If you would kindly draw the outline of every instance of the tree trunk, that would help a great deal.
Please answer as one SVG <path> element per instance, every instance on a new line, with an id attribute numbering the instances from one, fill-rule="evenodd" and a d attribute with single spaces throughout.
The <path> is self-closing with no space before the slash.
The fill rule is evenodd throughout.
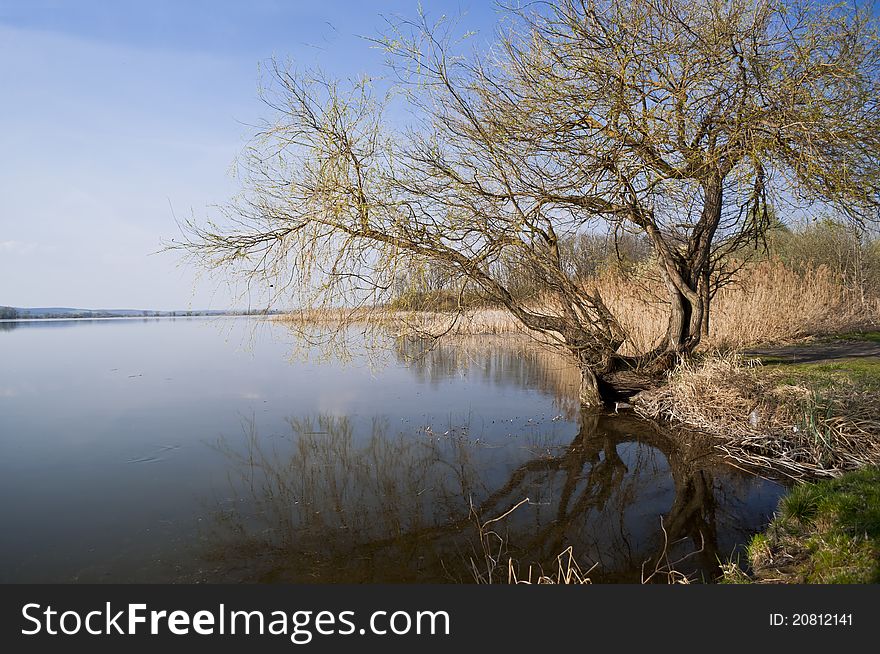
<path id="1" fill-rule="evenodd" d="M 702 294 L 702 290 L 698 291 L 696 303 L 676 289 L 670 289 L 670 311 L 666 337 L 667 343 L 667 351 L 679 354 L 688 354 L 694 351 L 700 342 L 708 323 L 708 307 Z"/>
<path id="2" fill-rule="evenodd" d="M 710 285 L 711 281 L 712 257 L 711 245 L 721 218 L 723 194 L 722 178 L 713 178 L 704 183 L 704 202 L 701 217 L 685 249 L 676 250 L 665 243 L 659 230 L 650 231 L 657 252 L 661 259 L 661 270 L 669 295 L 670 309 L 666 340 L 666 349 L 662 356 L 667 362 L 676 357 L 692 353 L 709 331 L 709 316 L 711 297 Z"/>
<path id="3" fill-rule="evenodd" d="M 701 330 L 701 339 L 707 339 L 709 335 L 710 325 L 710 314 L 709 310 L 711 299 L 710 284 L 711 282 L 709 265 L 703 269 L 701 284 L 701 296 L 703 300 L 703 312 Z"/>
<path id="4" fill-rule="evenodd" d="M 670 289 L 670 311 L 667 332 L 667 351 L 676 354 L 682 352 L 689 337 L 689 327 L 691 320 L 692 306 L 686 296 L 676 289 Z"/>
<path id="5" fill-rule="evenodd" d="M 600 391 L 598 378 L 594 371 L 587 365 L 581 365 L 581 381 L 579 393 L 579 399 L 582 406 L 590 408 L 601 408 L 604 404 Z"/>

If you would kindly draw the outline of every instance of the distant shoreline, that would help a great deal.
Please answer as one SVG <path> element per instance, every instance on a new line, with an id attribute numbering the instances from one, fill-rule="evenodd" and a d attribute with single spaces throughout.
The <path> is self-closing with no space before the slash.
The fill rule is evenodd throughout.
<path id="1" fill-rule="evenodd" d="M 100 316 L 90 317 L 86 316 L 76 317 L 26 318 L 0 319 L 0 323 L 45 322 L 95 321 L 122 320 L 155 320 L 174 319 L 217 318 L 239 318 L 268 317 L 277 315 L 279 314 L 250 313 L 225 313 L 221 314 L 203 314 L 187 315 L 129 316 Z"/>

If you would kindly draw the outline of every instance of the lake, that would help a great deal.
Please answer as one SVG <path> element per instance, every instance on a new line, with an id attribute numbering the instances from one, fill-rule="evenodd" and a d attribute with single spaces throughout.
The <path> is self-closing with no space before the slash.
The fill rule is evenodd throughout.
<path id="1" fill-rule="evenodd" d="M 721 463 L 704 439 L 671 435 L 630 415 L 581 414 L 576 401 L 577 373 L 564 359 L 527 343 L 480 337 L 446 344 L 415 357 L 418 344 L 383 338 L 381 349 L 361 347 L 354 333 L 346 356 L 320 345 L 307 346 L 280 323 L 242 317 L 9 322 L 0 325 L 0 582 L 439 582 L 508 581 L 510 560 L 519 579 L 555 570 L 566 548 L 595 582 L 638 582 L 671 562 L 695 579 L 709 579 L 767 522 L 783 489 L 778 485 Z"/>

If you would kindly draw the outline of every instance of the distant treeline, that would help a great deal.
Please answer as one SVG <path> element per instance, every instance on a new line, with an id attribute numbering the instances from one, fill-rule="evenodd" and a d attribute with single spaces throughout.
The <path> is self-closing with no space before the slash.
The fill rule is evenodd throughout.
<path id="1" fill-rule="evenodd" d="M 145 317 L 181 317 L 204 316 L 239 315 L 270 315 L 280 313 L 276 310 L 260 309 L 221 311 L 213 310 L 161 311 L 141 310 L 127 310 L 118 312 L 101 310 L 49 310 L 45 311 L 4 306 L 0 306 L 0 320 L 31 319 L 61 319 L 94 318 Z"/>

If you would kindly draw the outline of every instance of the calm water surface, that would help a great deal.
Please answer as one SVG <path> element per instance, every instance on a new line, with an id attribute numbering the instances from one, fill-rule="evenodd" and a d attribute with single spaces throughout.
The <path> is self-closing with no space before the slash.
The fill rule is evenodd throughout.
<path id="1" fill-rule="evenodd" d="M 474 571 L 506 582 L 508 558 L 516 560 L 519 574 L 555 568 L 556 557 L 568 546 L 594 581 L 638 581 L 666 555 L 684 571 L 706 579 L 769 519 L 782 488 L 719 463 L 704 442 L 667 436 L 632 416 L 580 415 L 575 399 L 577 373 L 556 357 L 528 346 L 483 339 L 445 346 L 412 363 L 408 345 L 391 346 L 376 357 L 341 360 L 317 347 L 304 349 L 284 327 L 249 318 L 0 323 L 0 582 L 166 582 L 170 581 L 395 582 L 474 581 Z M 503 520 L 479 526 L 528 498 Z M 486 550 L 503 563 L 494 570 L 487 560 Z"/>

